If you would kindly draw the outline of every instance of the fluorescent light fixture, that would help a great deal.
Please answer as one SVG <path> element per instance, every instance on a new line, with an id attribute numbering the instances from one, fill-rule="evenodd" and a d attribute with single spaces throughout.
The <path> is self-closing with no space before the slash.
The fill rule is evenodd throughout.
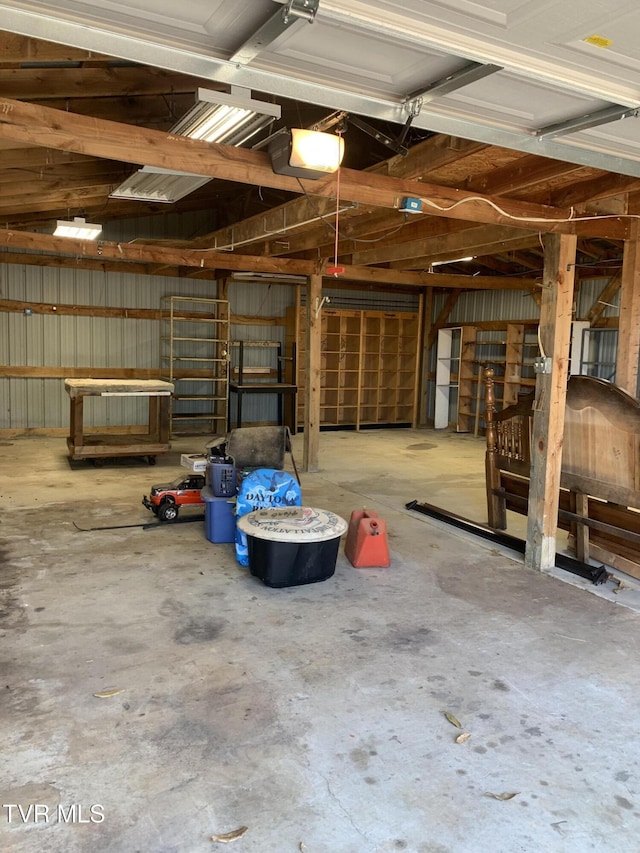
<path id="1" fill-rule="evenodd" d="M 465 257 L 447 260 L 439 261 L 432 262 L 431 266 L 433 267 L 445 264 L 450 264 L 462 262 L 466 262 L 474 260 L 474 256 L 468 256 L 470 257 Z"/>
<path id="2" fill-rule="evenodd" d="M 170 133 L 204 141 L 239 146 L 247 143 L 266 126 L 281 117 L 280 105 L 253 99 L 248 89 L 232 86 L 231 93 L 227 93 L 204 89 L 197 89 L 197 103 L 170 131 Z M 177 201 L 210 181 L 211 177 L 148 166 L 144 166 L 110 193 L 111 198 L 170 203 Z"/>
<path id="3" fill-rule="evenodd" d="M 54 236 L 61 236 L 65 237 L 92 240 L 96 239 L 102 230 L 102 225 L 87 223 L 83 217 L 74 217 L 73 221 L 67 221 L 57 220 L 57 226 L 54 232 Z"/>
<path id="4" fill-rule="evenodd" d="M 262 129 L 282 115 L 280 105 L 251 99 L 249 90 L 232 86 L 230 94 L 199 88 L 197 92 L 197 104 L 172 128 L 171 133 L 211 142 L 221 142 L 236 146 L 245 144 Z"/>
<path id="5" fill-rule="evenodd" d="M 284 129 L 273 136 L 269 145 L 269 153 L 273 170 L 277 174 L 282 174 L 302 178 L 317 179 L 328 173 L 336 172 L 344 156 L 344 141 L 342 137 L 333 134 L 297 128 Z"/>
<path id="6" fill-rule="evenodd" d="M 179 172 L 158 167 L 145 166 L 132 175 L 115 190 L 109 197 L 141 201 L 152 201 L 162 203 L 173 203 L 199 188 L 210 181 L 209 177 L 188 173 Z"/>

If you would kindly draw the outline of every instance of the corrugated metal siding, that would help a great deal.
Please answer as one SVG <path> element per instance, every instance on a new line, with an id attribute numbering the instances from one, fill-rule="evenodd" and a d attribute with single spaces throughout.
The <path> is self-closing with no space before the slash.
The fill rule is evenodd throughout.
<path id="1" fill-rule="evenodd" d="M 289 284 L 231 281 L 229 287 L 229 299 L 232 314 L 247 316 L 275 316 L 284 318 L 287 307 L 295 303 L 295 294 L 296 286 Z"/>
<path id="2" fill-rule="evenodd" d="M 159 366 L 160 336 L 159 322 L 151 320 L 42 314 L 2 313 L 0 317 L 0 363 L 9 366 L 96 368 L 155 368 Z M 90 306 L 150 309 L 159 309 L 162 295 L 183 295 L 193 297 L 213 297 L 217 294 L 216 281 L 152 277 L 133 274 L 0 264 L 0 296 L 9 300 Z M 62 379 L 13 378 L 0 380 L 0 428 L 67 428 L 69 415 L 69 402 Z M 282 326 L 236 325 L 231 329 L 231 338 L 250 340 L 277 340 L 284 346 L 285 338 L 284 325 L 286 308 L 295 303 L 295 286 L 233 281 L 228 284 L 231 313 L 246 316 L 273 316 L 282 318 Z M 93 399 L 85 403 L 85 425 L 90 426 L 143 424 L 147 419 L 147 401 L 113 398 L 108 400 Z M 105 240 L 131 239 L 132 235 L 161 238 L 163 230 L 146 219 L 136 223 L 111 223 Z M 276 398 L 270 396 L 247 396 L 243 401 L 244 421 L 276 420 Z M 201 218 L 191 217 L 183 226 L 181 235 L 187 237 L 206 232 Z M 268 353 L 253 351 L 252 356 L 258 365 L 269 358 Z"/>
<path id="3" fill-rule="evenodd" d="M 99 368 L 156 368 L 159 363 L 159 323 L 152 320 L 56 315 L 6 313 L 0 315 L 2 338 L 0 342 L 1 364 L 9 366 Z M 43 267 L 0 264 L 0 295 L 5 299 L 59 305 L 63 304 L 129 308 L 159 309 L 161 296 L 167 294 L 183 294 L 191 296 L 212 296 L 216 289 L 216 282 Z M 62 379 L 13 378 L 0 381 L 0 428 L 63 428 L 68 425 L 69 403 Z M 146 423 L 148 403 L 141 399 L 112 398 L 86 401 L 85 425 L 132 425 Z"/>
<path id="4" fill-rule="evenodd" d="M 539 318 L 539 310 L 535 301 L 528 292 L 520 291 L 510 291 L 491 290 L 466 292 L 462 294 L 456 303 L 447 321 L 449 323 L 466 323 L 496 320 L 530 320 Z"/>
<path id="5" fill-rule="evenodd" d="M 159 363 L 159 322 L 151 320 L 55 315 L 0 313 L 0 363 L 9 366 L 98 368 L 156 368 Z M 128 308 L 159 309 L 161 295 L 213 296 L 216 292 L 216 282 L 64 268 L 11 265 L 3 265 L 0 251 L 0 296 L 4 299 L 53 305 L 62 304 Z M 0 380 L 0 428 L 63 428 L 68 425 L 69 403 L 62 379 L 8 378 Z M 199 213 L 167 215 L 108 223 L 103 233 L 104 240 L 128 242 L 140 238 L 192 238 L 215 229 L 218 225 L 211 215 Z M 120 398 L 94 399 L 85 402 L 87 426 L 141 424 L 147 421 L 147 401 Z"/>
<path id="6" fill-rule="evenodd" d="M 341 288 L 324 286 L 322 292 L 323 296 L 328 296 L 330 306 L 339 309 L 398 311 L 418 312 L 419 303 L 419 293 L 386 293 L 378 291 L 362 291 L 354 289 Z M 303 285 L 301 292 L 301 304 L 305 305 L 306 297 L 306 289 Z"/>
<path id="7" fill-rule="evenodd" d="M 595 279 L 586 279 L 581 282 L 578 297 L 576 315 L 579 319 L 586 318 L 594 304 L 598 301 L 602 292 L 609 282 L 610 278 L 599 278 Z M 620 291 L 619 291 L 606 301 L 610 303 L 604 308 L 602 317 L 619 317 Z"/>
<path id="8" fill-rule="evenodd" d="M 101 236 L 106 241 L 133 241 L 137 239 L 165 239 L 170 235 L 172 239 L 180 239 L 191 240 L 211 232 L 218 228 L 217 218 L 214 211 L 207 212 L 197 211 L 195 212 L 178 214 L 169 212 L 160 215 L 124 220 L 112 220 L 106 224 Z"/>
<path id="9" fill-rule="evenodd" d="M 229 288 L 231 315 L 282 318 L 282 326 L 261 325 L 232 324 L 230 330 L 231 340 L 256 341 L 273 341 L 281 344 L 283 356 L 291 356 L 290 352 L 285 352 L 285 314 L 288 307 L 295 304 L 295 286 L 290 284 L 264 283 L 232 281 Z M 242 406 L 242 423 L 252 423 L 266 421 L 277 422 L 277 396 L 269 394 L 243 395 Z M 248 366 L 277 368 L 277 349 L 273 347 L 262 348 L 246 346 L 244 353 L 244 364 Z M 233 394 L 230 400 L 232 420 L 235 424 L 237 398 Z M 238 365 L 238 350 L 235 346 L 231 351 L 231 369 Z M 283 402 L 286 407 L 290 404 L 286 397 Z"/>

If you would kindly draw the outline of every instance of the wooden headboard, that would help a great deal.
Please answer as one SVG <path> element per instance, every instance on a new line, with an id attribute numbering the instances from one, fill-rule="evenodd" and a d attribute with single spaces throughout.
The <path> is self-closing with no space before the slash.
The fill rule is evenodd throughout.
<path id="1" fill-rule="evenodd" d="M 559 526 L 576 528 L 575 514 L 590 519 L 582 526 L 582 545 L 578 550 L 580 558 L 587 560 L 589 555 L 589 526 L 593 543 L 606 540 L 607 544 L 620 537 L 622 541 L 618 549 L 625 557 L 636 561 L 640 569 L 640 501 L 640 402 L 613 384 L 588 376 L 572 376 L 568 381 L 562 456 L 560 516 Z M 534 393 L 525 395 L 515 404 L 496 413 L 493 369 L 485 372 L 486 396 L 486 435 L 487 443 L 486 466 L 489 525 L 498 529 L 506 529 L 506 509 L 526 512 L 531 457 L 531 430 L 534 401 Z M 607 530 L 607 525 L 620 528 L 618 536 Z"/>
<path id="2" fill-rule="evenodd" d="M 617 386 L 599 379 L 586 376 L 572 376 L 568 383 L 563 448 L 561 485 L 569 489 L 592 495 L 627 506 L 640 507 L 640 403 Z"/>

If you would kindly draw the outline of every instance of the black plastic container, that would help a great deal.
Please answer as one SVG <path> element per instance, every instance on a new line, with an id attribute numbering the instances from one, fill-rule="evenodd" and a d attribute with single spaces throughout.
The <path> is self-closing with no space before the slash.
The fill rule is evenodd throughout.
<path id="1" fill-rule="evenodd" d="M 283 587 L 306 584 L 326 580 L 335 573 L 340 537 L 322 542 L 301 544 L 274 542 L 247 536 L 250 573 L 271 587 Z"/>
<path id="2" fill-rule="evenodd" d="M 341 535 L 346 531 L 347 525 L 343 519 L 331 512 L 307 507 L 291 507 L 258 510 L 239 519 L 238 525 L 247 535 L 247 539 L 250 573 L 268 586 L 277 588 L 318 582 L 330 578 L 335 572 Z"/>

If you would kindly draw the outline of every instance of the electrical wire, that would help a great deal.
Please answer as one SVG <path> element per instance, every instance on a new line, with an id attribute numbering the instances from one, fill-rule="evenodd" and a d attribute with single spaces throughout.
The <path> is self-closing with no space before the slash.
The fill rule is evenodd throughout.
<path id="1" fill-rule="evenodd" d="M 333 239 L 335 229 L 334 225 L 325 219 L 326 214 L 321 214 L 314 198 L 306 190 L 299 177 L 295 177 L 298 183 L 302 192 L 316 213 L 319 219 L 330 230 Z"/>
<path id="2" fill-rule="evenodd" d="M 407 223 L 407 214 L 405 214 L 405 221 L 395 228 L 387 232 L 381 236 L 377 238 L 373 238 L 369 239 L 365 238 L 359 238 L 353 237 L 349 238 L 352 242 L 357 243 L 376 243 L 388 238 L 388 237 L 392 236 L 403 228 Z"/>
<path id="3" fill-rule="evenodd" d="M 441 212 L 448 212 L 463 204 L 475 201 L 484 203 L 495 209 L 499 213 L 511 220 L 538 223 L 559 223 L 580 222 L 607 219 L 640 219 L 640 214 L 606 214 L 583 216 L 574 216 L 574 206 L 570 208 L 571 213 L 570 217 L 557 218 L 521 216 L 513 215 L 485 196 L 469 196 L 455 202 L 447 207 L 423 197 L 419 199 L 422 203 Z"/>

